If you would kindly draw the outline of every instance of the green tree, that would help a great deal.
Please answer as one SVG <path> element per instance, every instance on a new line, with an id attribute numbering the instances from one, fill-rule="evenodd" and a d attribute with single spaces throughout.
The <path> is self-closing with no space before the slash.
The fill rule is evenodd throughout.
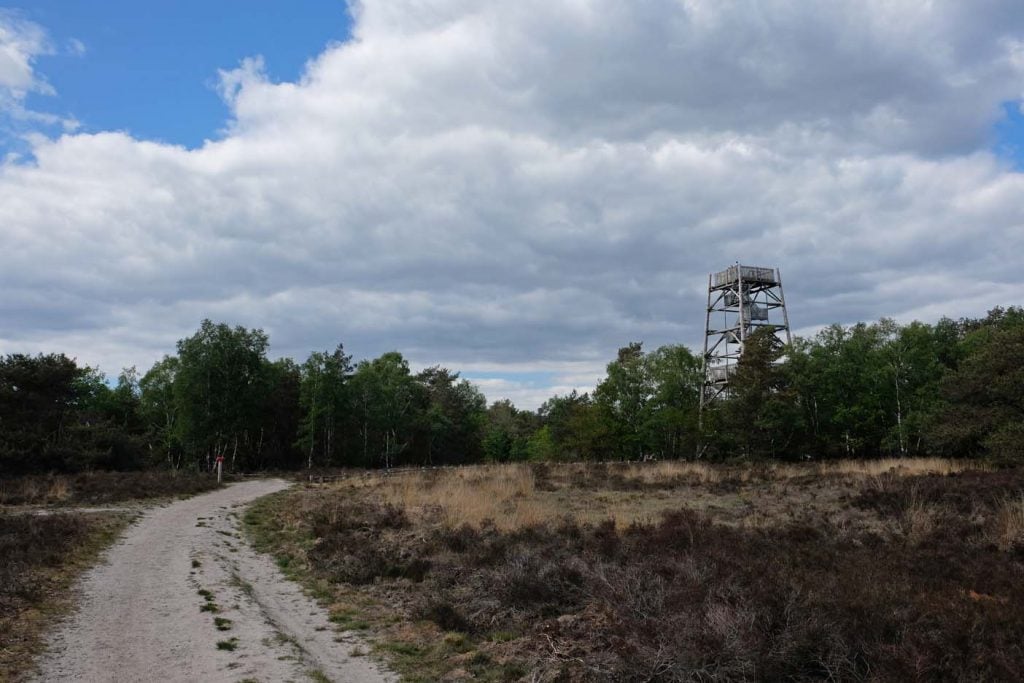
<path id="1" fill-rule="evenodd" d="M 483 435 L 483 455 L 488 461 L 497 462 L 523 461 L 529 458 L 529 440 L 537 428 L 536 417 L 532 412 L 517 409 L 508 398 L 493 402 L 487 410 L 486 425 Z"/>
<path id="2" fill-rule="evenodd" d="M 0 459 L 6 472 L 23 473 L 53 469 L 66 469 L 75 450 L 72 438 L 72 431 L 85 389 L 84 379 L 87 371 L 77 366 L 75 361 L 62 354 L 37 355 L 11 354 L 0 359 Z"/>
<path id="3" fill-rule="evenodd" d="M 700 393 L 703 379 L 700 359 L 681 344 L 663 346 L 648 354 L 646 358 L 647 372 L 654 390 L 648 401 L 647 435 L 645 439 L 648 451 L 663 459 L 671 459 L 688 456 L 695 452 L 699 433 L 698 419 Z"/>
<path id="4" fill-rule="evenodd" d="M 558 451 L 551 434 L 550 426 L 545 425 L 536 430 L 528 439 L 526 448 L 528 461 L 539 462 L 552 461 L 558 459 Z"/>
<path id="5" fill-rule="evenodd" d="M 778 364 L 784 349 L 772 331 L 762 328 L 753 332 L 745 341 L 742 355 L 735 371 L 730 377 L 728 396 L 719 409 L 716 422 L 719 447 L 723 455 L 734 455 L 746 458 L 776 458 L 790 456 L 803 428 L 795 393 L 788 382 L 785 366 Z"/>
<path id="6" fill-rule="evenodd" d="M 416 429 L 414 419 L 420 399 L 419 387 L 410 373 L 408 363 L 399 352 L 388 352 L 376 359 L 359 363 L 351 380 L 353 403 L 358 425 L 363 464 L 368 464 L 377 459 L 386 469 L 394 466 L 400 457 L 410 448 Z"/>
<path id="7" fill-rule="evenodd" d="M 31 356 L 13 353 L 0 359 L 0 464 L 7 473 L 25 473 L 51 470 L 118 469 L 136 468 L 142 465 L 141 422 L 137 413 L 137 395 L 132 371 L 123 372 L 116 388 L 108 388 L 104 375 L 93 368 L 78 366 L 75 361 L 62 354 Z"/>
<path id="8" fill-rule="evenodd" d="M 297 449 L 300 422 L 303 415 L 300 403 L 301 370 L 290 358 L 282 358 L 266 365 L 266 390 L 260 403 L 259 431 L 255 443 L 250 450 L 251 455 L 246 463 L 246 467 L 261 469 L 267 467 L 289 468 L 298 466 L 303 456 Z"/>
<path id="9" fill-rule="evenodd" d="M 970 326 L 963 340 L 963 358 L 956 369 L 944 378 L 940 386 L 941 403 L 936 412 L 931 440 L 933 447 L 940 452 L 958 456 L 990 456 L 1001 462 L 1019 464 L 1024 461 L 1024 348 L 1024 318 L 1019 309 L 1012 308 L 1007 312 L 997 308 L 982 326 Z"/>
<path id="10" fill-rule="evenodd" d="M 608 428 L 616 434 L 614 440 L 620 455 L 625 458 L 640 459 L 645 453 L 645 438 L 650 418 L 649 404 L 655 391 L 646 357 L 642 350 L 642 342 L 633 342 L 619 350 L 616 360 L 607 365 L 607 377 L 596 386 L 594 400 L 601 415 L 609 418 Z"/>
<path id="11" fill-rule="evenodd" d="M 73 426 L 78 444 L 74 465 L 74 469 L 89 469 L 94 468 L 118 470 L 138 469 L 146 465 L 145 444 L 145 425 L 141 416 L 139 382 L 135 368 L 127 368 L 120 373 L 114 387 L 108 386 L 105 375 L 97 370 L 90 368 L 84 368 L 78 380 L 78 417 Z"/>
<path id="12" fill-rule="evenodd" d="M 599 405 L 586 393 L 581 394 L 574 390 L 565 396 L 556 395 L 544 403 L 537 411 L 541 426 L 547 426 L 558 460 L 602 460 L 611 458 L 622 452 L 615 442 L 616 437 L 610 417 L 605 409 Z"/>
<path id="13" fill-rule="evenodd" d="M 301 367 L 300 403 L 303 415 L 300 430 L 299 444 L 306 454 L 306 466 L 311 469 L 316 461 L 321 464 L 343 464 L 342 454 L 345 445 L 344 430 L 351 417 L 351 410 L 348 381 L 353 370 L 352 357 L 345 353 L 342 345 L 338 344 L 333 352 L 314 352 Z"/>
<path id="14" fill-rule="evenodd" d="M 888 325 L 868 325 L 859 323 L 848 328 L 835 324 L 820 331 L 813 340 L 798 340 L 787 350 L 786 377 L 798 397 L 798 403 L 810 436 L 807 446 L 818 455 L 849 457 L 871 457 L 879 454 L 888 435 L 897 423 L 893 366 L 883 350 L 890 331 Z"/>
<path id="15" fill-rule="evenodd" d="M 212 467 L 214 457 L 229 457 L 228 466 L 235 469 L 240 456 L 252 451 L 258 440 L 263 399 L 267 390 L 267 358 L 268 338 L 262 330 L 249 330 L 240 326 L 234 328 L 204 320 L 196 334 L 178 342 L 178 366 L 174 382 L 174 396 L 177 415 L 176 428 L 181 443 L 195 458 L 204 460 L 207 468 Z"/>
<path id="16" fill-rule="evenodd" d="M 482 456 L 482 443 L 485 424 L 487 420 L 486 399 L 474 385 L 467 381 L 459 379 L 459 374 L 434 365 L 417 374 L 415 380 L 422 388 L 422 395 L 427 403 L 421 407 L 419 421 L 423 435 L 421 447 L 423 462 L 427 464 L 438 463 L 458 464 L 478 461 Z"/>
<path id="17" fill-rule="evenodd" d="M 139 410 L 145 429 L 147 446 L 150 456 L 150 462 L 164 461 L 173 470 L 179 469 L 182 465 L 184 454 L 177 429 L 178 412 L 174 392 L 174 382 L 180 362 L 176 356 L 167 356 L 155 363 L 139 382 Z"/>
<path id="18" fill-rule="evenodd" d="M 885 450 L 902 455 L 918 455 L 922 453 L 929 417 L 937 407 L 940 382 L 948 370 L 942 360 L 949 357 L 949 340 L 946 329 L 917 322 L 900 327 L 884 319 L 879 325 L 885 333 L 882 354 L 889 372 L 892 389 L 890 408 L 895 414 L 895 423 L 883 446 Z"/>

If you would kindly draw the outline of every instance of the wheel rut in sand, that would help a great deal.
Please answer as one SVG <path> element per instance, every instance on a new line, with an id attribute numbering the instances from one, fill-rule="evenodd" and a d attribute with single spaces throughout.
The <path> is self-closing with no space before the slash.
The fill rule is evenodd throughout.
<path id="1" fill-rule="evenodd" d="M 212 682 L 329 680 L 356 683 L 395 681 L 395 677 L 365 657 L 349 654 L 361 644 L 355 634 L 339 634 L 328 620 L 326 611 L 283 575 L 271 559 L 254 551 L 241 537 L 238 520 L 244 507 L 255 499 L 288 487 L 282 480 L 249 481 L 146 511 L 107 554 L 103 563 L 90 570 L 79 583 L 80 608 L 55 630 L 39 663 L 38 681 L 208 681 Z"/>

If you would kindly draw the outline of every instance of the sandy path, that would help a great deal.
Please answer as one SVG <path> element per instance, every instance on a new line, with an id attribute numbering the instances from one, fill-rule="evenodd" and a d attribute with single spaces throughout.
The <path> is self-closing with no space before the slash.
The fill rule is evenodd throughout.
<path id="1" fill-rule="evenodd" d="M 109 552 L 104 563 L 90 570 L 80 583 L 81 601 L 77 612 L 57 628 L 39 665 L 39 681 L 207 681 L 212 682 L 325 680 L 358 683 L 395 680 L 365 657 L 349 654 L 361 645 L 353 634 L 337 634 L 323 609 L 285 578 L 270 559 L 253 551 L 239 536 L 238 519 L 241 509 L 254 499 L 287 487 L 281 480 L 262 480 L 240 483 L 206 494 L 147 511 Z M 218 641 L 234 642 L 235 649 L 218 649 Z M 231 620 L 220 624 L 228 630 L 217 630 L 214 618 Z M 208 603 L 216 604 L 217 612 L 201 610 Z M 209 600 L 198 591 L 209 591 Z"/>

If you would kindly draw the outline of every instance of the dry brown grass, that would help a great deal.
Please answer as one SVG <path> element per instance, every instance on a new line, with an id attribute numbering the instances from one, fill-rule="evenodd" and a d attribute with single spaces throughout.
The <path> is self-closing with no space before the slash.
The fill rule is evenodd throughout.
<path id="1" fill-rule="evenodd" d="M 726 465 L 698 463 L 645 463 L 509 465 L 357 476 L 329 487 L 306 487 L 283 494 L 246 521 L 328 598 L 341 623 L 362 623 L 380 638 L 376 649 L 411 680 L 644 681 L 691 681 L 699 671 L 717 680 L 1016 680 L 1024 664 L 1024 622 L 1018 560 L 1024 544 L 1024 470 L 979 467 L 972 463 L 931 459 L 833 463 Z"/>
<path id="2" fill-rule="evenodd" d="M 465 523 L 478 525 L 485 520 L 492 520 L 502 528 L 516 528 L 546 521 L 557 514 L 543 497 L 536 494 L 534 475 L 528 466 L 521 465 L 487 465 L 478 467 L 409 474 L 385 478 L 378 483 L 383 501 L 411 511 L 440 507 L 443 521 L 452 527 Z"/>
<path id="3" fill-rule="evenodd" d="M 71 488 L 67 479 L 63 477 L 58 477 L 51 482 L 47 488 L 46 498 L 47 502 L 63 502 L 69 499 L 71 494 Z"/>
<path id="4" fill-rule="evenodd" d="M 684 504 L 698 509 L 709 503 L 721 508 L 734 507 L 739 524 L 758 527 L 775 523 L 775 512 L 741 514 L 747 501 L 741 496 L 710 490 L 716 487 L 743 487 L 749 484 L 764 484 L 759 488 L 770 492 L 773 486 L 786 486 L 802 478 L 840 478 L 867 482 L 884 475 L 903 477 L 930 474 L 946 475 L 972 469 L 986 469 L 980 463 L 934 458 L 795 464 L 770 463 L 753 466 L 729 466 L 679 461 L 599 464 L 579 463 L 536 467 L 525 464 L 495 464 L 461 468 L 403 472 L 390 475 L 375 474 L 343 481 L 334 486 L 372 490 L 375 498 L 415 514 L 432 513 L 447 526 L 479 525 L 487 519 L 503 530 L 567 519 L 577 523 L 594 523 L 613 518 L 618 528 L 657 520 L 662 511 Z M 908 513 L 905 524 L 915 537 L 928 531 L 929 510 L 925 507 Z M 590 489 L 580 496 L 580 487 Z"/>
<path id="5" fill-rule="evenodd" d="M 0 482 L 0 503 L 15 502 L 19 503 L 28 502 L 34 504 L 59 504 L 67 501 L 70 497 L 71 489 L 67 477 L 58 475 L 51 477 L 28 477 Z"/>
<path id="6" fill-rule="evenodd" d="M 926 501 L 917 487 L 913 487 L 901 514 L 896 520 L 896 526 L 911 543 L 917 543 L 923 540 L 935 529 L 940 512 L 937 506 Z"/>
<path id="7" fill-rule="evenodd" d="M 568 519 L 578 523 L 595 523 L 612 518 L 620 528 L 635 522 L 649 522 L 657 518 L 661 511 L 679 505 L 679 498 L 663 491 L 648 495 L 636 490 L 593 492 L 582 496 L 574 493 L 572 482 L 582 477 L 582 465 L 560 466 L 556 487 L 539 489 L 533 469 L 527 464 L 505 464 L 409 473 L 390 476 L 374 476 L 345 482 L 340 485 L 372 488 L 378 500 L 409 511 L 413 514 L 428 512 L 436 513 L 445 526 L 456 527 L 465 524 L 477 526 L 488 520 L 501 530 L 510 530 L 543 523 Z M 718 474 L 709 466 L 701 464 L 660 463 L 649 465 L 631 465 L 626 467 L 625 478 L 642 486 L 672 479 L 687 474 L 696 474 L 703 483 L 717 481 Z"/>
<path id="8" fill-rule="evenodd" d="M 927 474 L 947 475 L 970 470 L 990 470 L 989 466 L 977 461 L 940 458 L 885 458 L 873 460 L 846 460 L 804 464 L 782 463 L 767 463 L 750 466 L 728 467 L 699 462 L 671 461 L 648 463 L 630 463 L 625 466 L 625 475 L 643 482 L 650 483 L 680 477 L 693 477 L 701 483 L 716 483 L 726 478 L 733 478 L 743 482 L 761 479 L 781 480 L 809 476 L 847 475 L 862 476 L 875 476 L 888 473 L 904 476 L 915 476 Z"/>
<path id="9" fill-rule="evenodd" d="M 950 475 L 970 470 L 977 471 L 987 471 L 991 469 L 987 464 L 976 461 L 940 458 L 885 458 L 877 460 L 845 460 L 815 465 L 818 474 L 844 474 L 876 476 L 889 473 L 901 476 L 916 476 L 928 474 Z"/>
<path id="10" fill-rule="evenodd" d="M 1024 545 L 1024 494 L 1018 497 L 1006 499 L 1000 507 L 996 515 L 994 538 L 997 545 L 1004 551 L 1018 545 Z"/>

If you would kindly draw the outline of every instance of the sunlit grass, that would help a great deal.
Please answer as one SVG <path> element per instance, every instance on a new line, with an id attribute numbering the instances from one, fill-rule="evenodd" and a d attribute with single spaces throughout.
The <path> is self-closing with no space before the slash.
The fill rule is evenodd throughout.
<path id="1" fill-rule="evenodd" d="M 784 482 L 809 477 L 875 478 L 884 475 L 901 477 L 929 474 L 946 475 L 972 469 L 988 469 L 979 462 L 935 458 L 891 459 L 853 460 L 822 463 L 764 463 L 752 465 L 719 465 L 702 462 L 674 461 L 606 464 L 575 463 L 541 466 L 539 471 L 527 464 L 492 464 L 469 467 L 368 475 L 339 482 L 336 487 L 372 488 L 377 499 L 416 514 L 433 514 L 447 526 L 479 525 L 487 521 L 504 530 L 566 519 L 579 523 L 594 523 L 611 518 L 620 527 L 656 519 L 662 510 L 679 506 L 686 487 L 701 487 L 725 483 Z M 581 496 L 572 492 L 591 481 L 600 491 Z M 607 486 L 609 476 L 615 480 L 615 486 Z"/>

